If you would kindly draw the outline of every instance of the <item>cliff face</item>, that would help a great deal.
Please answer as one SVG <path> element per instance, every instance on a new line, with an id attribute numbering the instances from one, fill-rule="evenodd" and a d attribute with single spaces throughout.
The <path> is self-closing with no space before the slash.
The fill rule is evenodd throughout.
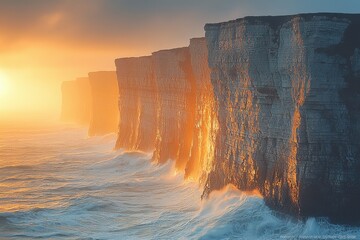
<path id="1" fill-rule="evenodd" d="M 338 222 L 360 222 L 360 107 L 360 15 L 330 14 L 307 14 L 293 16 L 271 17 L 250 17 L 224 23 L 206 25 L 206 39 L 192 39 L 189 47 L 160 51 L 146 57 L 117 59 L 116 63 L 119 88 L 119 106 L 120 114 L 118 140 L 116 147 L 131 150 L 153 151 L 153 161 L 162 163 L 170 159 L 174 160 L 177 169 L 184 172 L 186 177 L 199 181 L 204 187 L 204 196 L 231 183 L 243 190 L 259 190 L 268 205 L 276 209 L 299 216 L 327 216 Z"/>
<path id="2" fill-rule="evenodd" d="M 190 54 L 189 48 L 178 48 L 180 49 L 165 50 L 157 52 L 152 55 L 153 67 L 158 95 L 158 106 L 157 110 L 158 122 L 156 132 L 155 151 L 153 155 L 153 159 L 161 163 L 171 159 L 175 160 L 177 169 L 184 170 L 190 154 L 191 141 L 193 136 L 194 115 L 195 107 L 195 80 L 192 72 Z"/>
<path id="3" fill-rule="evenodd" d="M 360 24 L 360 15 L 322 14 L 306 14 L 306 15 L 275 17 L 250 17 L 225 23 L 209 24 L 205 26 L 211 73 L 211 79 L 218 108 L 217 112 L 219 124 L 212 170 L 207 179 L 205 194 L 231 183 L 243 190 L 259 189 L 268 205 L 280 210 L 304 216 L 328 216 L 337 221 L 359 221 L 360 215 Z"/>
<path id="4" fill-rule="evenodd" d="M 79 123 L 85 125 L 89 125 L 91 119 L 92 105 L 91 89 L 88 77 L 80 77 L 82 78 L 77 78 L 76 80 L 78 87 L 78 94 L 79 108 L 78 113 L 79 119 Z"/>
<path id="5" fill-rule="evenodd" d="M 103 71 L 99 72 L 91 72 L 88 74 L 91 91 L 91 98 L 92 104 L 91 119 L 89 129 L 89 136 L 99 135 L 103 135 L 108 133 L 117 132 L 118 126 L 119 117 L 118 102 L 118 85 L 117 81 L 116 72 L 112 71 Z"/>
<path id="6" fill-rule="evenodd" d="M 117 138 L 116 148 L 122 148 L 130 150 L 152 151 L 155 145 L 157 118 L 157 96 L 156 85 L 152 68 L 152 64 L 151 57 L 141 57 L 137 58 L 127 58 L 117 59 L 115 62 L 117 71 L 117 75 L 119 90 L 119 109 L 120 115 L 118 140 Z"/>
<path id="7" fill-rule="evenodd" d="M 90 121 L 91 115 L 91 97 L 90 86 L 88 78 L 78 78 L 74 81 L 64 81 L 62 84 L 62 104 L 61 119 L 62 121 L 76 123 L 84 125 L 88 125 Z"/>
<path id="8" fill-rule="evenodd" d="M 195 104 L 193 132 L 191 151 L 187 165 L 186 172 L 186 176 L 191 176 L 194 180 L 198 179 L 200 183 L 204 183 L 205 180 L 212 167 L 212 162 L 214 158 L 215 143 L 218 127 L 217 110 L 216 112 L 217 105 L 214 99 L 214 94 L 213 87 L 210 80 L 210 69 L 208 65 L 208 50 L 205 38 L 196 38 L 190 40 L 190 46 L 189 46 L 193 78 L 195 79 Z"/>
<path id="9" fill-rule="evenodd" d="M 196 179 L 205 179 L 206 171 L 210 171 L 212 157 L 214 150 L 213 143 L 215 138 L 216 122 L 209 118 L 207 114 L 211 115 L 214 107 L 212 87 L 209 76 L 210 71 L 207 65 L 207 51 L 205 38 L 192 40 L 189 47 L 160 51 L 146 57 L 117 59 L 116 63 L 120 97 L 119 104 L 120 115 L 119 132 L 116 147 L 132 150 L 154 151 L 153 158 L 155 162 L 162 163 L 170 159 L 175 160 L 177 169 L 185 172 L 186 176 Z"/>
<path id="10" fill-rule="evenodd" d="M 61 120 L 65 122 L 75 122 L 76 120 L 76 112 L 78 108 L 77 104 L 76 97 L 78 94 L 78 90 L 76 81 L 64 81 L 61 86 L 62 98 L 62 99 Z"/>

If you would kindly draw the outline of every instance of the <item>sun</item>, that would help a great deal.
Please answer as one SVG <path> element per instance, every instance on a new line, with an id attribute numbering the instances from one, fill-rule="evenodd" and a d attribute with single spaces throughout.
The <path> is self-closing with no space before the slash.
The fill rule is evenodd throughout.
<path id="1" fill-rule="evenodd" d="M 8 78 L 6 74 L 4 72 L 0 71 L 0 97 L 1 97 L 7 94 L 7 93 L 9 89 L 9 85 Z"/>

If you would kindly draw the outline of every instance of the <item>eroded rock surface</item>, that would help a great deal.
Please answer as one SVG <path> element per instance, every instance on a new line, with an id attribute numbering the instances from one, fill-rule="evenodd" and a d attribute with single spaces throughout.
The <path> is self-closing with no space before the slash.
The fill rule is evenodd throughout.
<path id="1" fill-rule="evenodd" d="M 206 180 L 206 172 L 210 170 L 213 157 L 216 122 L 212 117 L 214 112 L 213 92 L 209 77 L 210 73 L 207 62 L 207 51 L 205 38 L 191 40 L 190 47 L 158 51 L 149 56 L 136 58 L 124 58 L 116 60 L 120 99 L 119 102 L 120 118 L 117 148 L 132 150 L 153 151 L 153 161 L 162 163 L 170 159 L 174 160 L 177 169 L 185 172 L 186 176 L 198 180 Z"/>
<path id="2" fill-rule="evenodd" d="M 332 14 L 306 14 L 292 16 L 270 17 L 249 17 L 219 24 L 209 24 L 205 27 L 212 81 L 218 112 L 219 127 L 212 170 L 208 177 L 205 194 L 231 183 L 243 190 L 259 189 L 268 205 L 276 209 L 302 216 L 328 216 L 335 221 L 358 222 L 360 218 L 360 46 L 360 15 Z"/>
<path id="3" fill-rule="evenodd" d="M 153 151 L 155 144 L 157 120 L 157 101 L 158 95 L 152 67 L 151 56 L 145 57 L 116 59 L 116 65 L 119 90 L 119 107 L 120 115 L 118 140 L 117 138 L 116 148 L 122 148 L 130 150 Z"/>

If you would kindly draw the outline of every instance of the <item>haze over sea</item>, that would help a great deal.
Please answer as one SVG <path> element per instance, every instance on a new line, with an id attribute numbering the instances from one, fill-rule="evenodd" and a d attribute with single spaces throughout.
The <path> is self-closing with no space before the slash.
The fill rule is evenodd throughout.
<path id="1" fill-rule="evenodd" d="M 334 225 L 330 224 L 324 219 L 311 218 L 303 222 L 278 215 L 267 207 L 261 198 L 247 195 L 231 187 L 211 194 L 209 199 L 201 200 L 202 191 L 195 182 L 183 181 L 183 175 L 174 171 L 171 161 L 163 165 L 151 164 L 151 153 L 114 151 L 113 147 L 116 139 L 116 135 L 88 138 L 86 129 L 76 128 L 70 125 L 31 128 L 8 126 L 0 128 L 0 239 L 157 239 L 360 239 L 360 228 Z"/>

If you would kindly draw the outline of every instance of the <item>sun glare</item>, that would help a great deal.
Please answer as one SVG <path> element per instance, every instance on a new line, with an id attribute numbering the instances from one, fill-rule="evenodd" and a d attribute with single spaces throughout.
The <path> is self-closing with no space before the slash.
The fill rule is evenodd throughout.
<path id="1" fill-rule="evenodd" d="M 6 74 L 1 71 L 0 72 L 0 97 L 1 97 L 7 94 L 9 87 L 8 79 L 6 75 Z"/>

